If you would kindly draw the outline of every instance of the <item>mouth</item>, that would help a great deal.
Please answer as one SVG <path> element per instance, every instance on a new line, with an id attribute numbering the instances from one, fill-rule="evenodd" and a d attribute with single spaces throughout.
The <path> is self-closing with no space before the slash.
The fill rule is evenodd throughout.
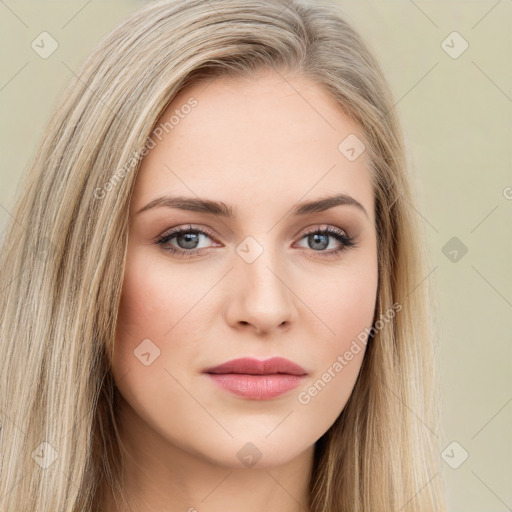
<path id="1" fill-rule="evenodd" d="M 267 375 L 284 374 L 302 376 L 307 374 L 306 370 L 299 365 L 285 358 L 279 357 L 274 357 L 264 360 L 260 360 L 248 357 L 244 357 L 228 361 L 219 365 L 202 370 L 204 373 L 215 374 L 235 374 L 258 375 Z"/>
<path id="2" fill-rule="evenodd" d="M 232 360 L 217 366 L 205 369 L 203 373 L 211 380 L 222 389 L 245 398 L 255 400 L 265 400 L 277 397 L 299 386 L 307 375 L 306 370 L 297 364 L 285 358 L 276 357 L 262 361 L 251 358 L 243 358 Z"/>

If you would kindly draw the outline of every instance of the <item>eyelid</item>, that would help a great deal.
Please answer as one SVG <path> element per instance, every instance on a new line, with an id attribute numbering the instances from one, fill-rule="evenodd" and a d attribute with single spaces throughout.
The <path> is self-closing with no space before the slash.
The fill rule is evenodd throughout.
<path id="1" fill-rule="evenodd" d="M 330 224 L 324 224 L 326 223 L 322 224 L 315 224 L 314 226 L 301 231 L 298 233 L 302 233 L 301 237 L 320 231 L 324 231 L 335 230 L 339 231 L 343 233 L 349 238 L 349 234 L 347 230 L 338 227 Z"/>
<path id="2" fill-rule="evenodd" d="M 205 226 L 197 226 L 190 224 L 184 224 L 186 225 L 181 225 L 174 228 L 170 228 L 166 230 L 161 234 L 155 237 L 154 241 L 160 240 L 167 237 L 171 235 L 178 234 L 181 232 L 195 231 L 203 233 L 213 240 L 216 240 L 216 236 L 212 230 Z"/>

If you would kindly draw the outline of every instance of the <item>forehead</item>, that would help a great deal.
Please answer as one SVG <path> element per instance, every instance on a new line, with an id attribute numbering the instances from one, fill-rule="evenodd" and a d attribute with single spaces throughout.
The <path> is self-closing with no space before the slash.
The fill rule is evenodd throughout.
<path id="1" fill-rule="evenodd" d="M 217 77 L 208 82 L 198 83 L 182 90 L 167 107 L 151 137 L 157 144 L 144 158 L 138 175 L 131 210 L 140 208 L 157 195 L 168 194 L 206 197 L 233 205 L 237 211 L 265 206 L 267 210 L 274 203 L 293 204 L 299 200 L 337 193 L 352 195 L 372 214 L 373 194 L 366 151 L 355 159 L 350 160 L 339 146 L 343 141 L 364 140 L 361 129 L 318 84 L 305 77 L 291 77 L 268 71 L 250 78 Z"/>

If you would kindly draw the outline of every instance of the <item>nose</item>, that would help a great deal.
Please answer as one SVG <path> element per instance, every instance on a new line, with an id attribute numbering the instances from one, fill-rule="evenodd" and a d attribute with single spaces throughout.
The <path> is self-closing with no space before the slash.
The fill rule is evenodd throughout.
<path id="1" fill-rule="evenodd" d="M 298 316 L 294 303 L 293 287 L 289 275 L 278 261 L 278 257 L 273 257 L 269 251 L 264 251 L 254 262 L 248 263 L 240 258 L 236 261 L 234 271 L 230 273 L 232 284 L 230 288 L 230 298 L 226 314 L 228 323 L 234 328 L 239 329 L 251 330 L 262 335 L 289 328 Z"/>

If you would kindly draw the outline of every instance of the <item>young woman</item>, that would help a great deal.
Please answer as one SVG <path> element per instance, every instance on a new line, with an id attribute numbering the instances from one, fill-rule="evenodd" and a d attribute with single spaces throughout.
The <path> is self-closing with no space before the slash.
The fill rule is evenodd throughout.
<path id="1" fill-rule="evenodd" d="M 109 34 L 90 55 L 57 106 L 30 171 L 4 241 L 1 256 L 0 410 L 2 467 L 0 481 L 1 509 L 7 512 L 180 511 L 436 512 L 445 510 L 435 434 L 439 426 L 432 321 L 423 235 L 415 216 L 401 130 L 382 70 L 362 40 L 335 7 L 296 0 L 168 0 L 148 3 Z"/>

